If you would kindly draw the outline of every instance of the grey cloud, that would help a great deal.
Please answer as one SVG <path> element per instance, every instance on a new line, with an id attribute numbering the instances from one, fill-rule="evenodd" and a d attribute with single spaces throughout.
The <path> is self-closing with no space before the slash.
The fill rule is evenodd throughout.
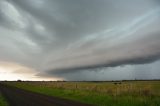
<path id="1" fill-rule="evenodd" d="M 102 39 L 100 42 L 93 43 L 89 46 L 81 46 L 79 50 L 78 46 L 76 49 L 71 49 L 64 51 L 63 50 L 63 54 L 59 56 L 59 60 L 58 58 L 54 60 L 54 59 L 49 63 L 47 64 L 51 65 L 52 63 L 51 71 L 50 69 L 49 73 L 69 73 L 74 72 L 78 70 L 91 69 L 99 67 L 113 67 L 121 65 L 130 64 L 144 64 L 153 62 L 159 59 L 160 55 L 160 49 L 159 47 L 160 43 L 159 41 L 160 37 L 159 32 L 155 34 L 153 33 L 146 35 L 137 35 L 140 37 L 137 39 L 133 39 L 132 37 L 131 41 L 128 39 L 127 38 L 131 36 L 126 37 L 127 40 L 122 43 L 114 44 L 110 47 L 111 46 L 107 46 L 107 43 L 104 43 Z M 96 47 L 96 44 L 99 43 L 106 44 L 104 47 L 104 45 Z M 107 41 L 106 38 L 105 41 Z"/>
<path id="2" fill-rule="evenodd" d="M 42 73 L 60 76 L 70 79 L 76 79 L 78 73 L 89 75 L 90 72 L 93 73 L 91 76 L 103 69 L 103 67 L 117 67 L 122 65 L 131 64 L 136 67 L 136 65 L 150 63 L 159 60 L 160 55 L 160 30 L 159 32 L 160 24 L 160 5 L 159 0 L 123 0 L 119 1 L 115 0 L 33 0 L 2 0 L 0 3 L 5 2 L 11 5 L 17 13 L 10 13 L 7 9 L 0 8 L 0 32 L 2 33 L 0 41 L 0 45 L 1 49 L 0 58 L 1 61 L 10 61 L 20 63 L 24 65 L 38 70 L 40 74 L 38 75 L 42 76 Z M 89 80 L 86 75 L 85 79 Z M 19 14 L 17 18 L 15 14 Z M 5 12 L 10 15 L 5 15 Z M 7 17 L 14 17 L 12 18 Z"/>
<path id="3" fill-rule="evenodd" d="M 65 80 L 73 81 L 74 80 L 85 81 L 83 80 L 95 81 L 96 80 L 100 81 L 105 80 L 103 81 L 110 80 L 120 80 L 133 79 L 131 80 L 138 79 L 158 79 L 160 78 L 160 74 L 159 69 L 160 61 L 156 61 L 149 64 L 131 65 L 120 66 L 114 67 L 110 67 L 98 68 L 90 70 L 85 70 L 77 72 L 69 73 L 54 74 L 54 76 L 61 77 L 65 78 Z M 93 71 L 94 70 L 96 71 Z M 51 77 L 51 74 L 50 75 Z"/>
<path id="4" fill-rule="evenodd" d="M 114 3 L 114 1 L 110 0 L 107 1 L 105 0 L 96 1 L 98 0 L 92 0 L 92 4 L 90 1 L 83 0 L 85 1 L 77 1 L 79 0 L 73 1 L 74 0 L 68 1 L 63 0 L 57 1 L 58 0 L 50 1 L 49 1 L 45 3 L 43 8 L 35 8 L 34 3 L 32 6 L 31 3 L 32 1 L 27 0 L 29 1 L 16 0 L 16 1 L 13 0 L 14 4 L 18 6 L 25 11 L 26 11 L 41 22 L 47 29 L 54 32 L 57 39 L 59 38 L 59 41 L 68 42 L 73 39 L 77 39 L 88 34 L 103 30 L 109 28 L 111 25 L 111 27 L 116 24 L 120 24 L 120 19 L 122 23 L 123 22 L 127 19 L 131 20 L 134 17 L 141 14 L 148 9 L 153 5 L 156 7 L 154 4 L 156 4 L 156 1 L 148 1 L 144 2 L 143 0 L 141 1 L 137 1 L 133 2 L 133 3 L 138 5 L 134 11 L 133 8 L 135 7 L 124 7 L 122 3 L 126 2 L 126 4 L 133 4 L 125 0 L 124 2 Z M 143 2 L 143 9 L 141 9 L 141 6 Z M 120 13 L 119 10 L 123 11 L 125 11 Z M 132 12 L 132 14 L 128 15 L 130 12 Z M 119 4 L 120 5 L 115 5 L 115 4 Z"/>

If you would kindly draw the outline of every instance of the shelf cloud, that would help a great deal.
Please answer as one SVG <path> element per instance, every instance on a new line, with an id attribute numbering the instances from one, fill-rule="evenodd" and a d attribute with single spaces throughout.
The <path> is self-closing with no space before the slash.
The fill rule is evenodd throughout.
<path id="1" fill-rule="evenodd" d="M 158 63 L 160 58 L 160 4 L 159 0 L 123 0 L 119 1 L 115 0 L 33 0 L 1 0 L 0 3 L 0 55 L 0 62 L 19 64 L 27 68 L 24 73 L 24 77 L 27 72 L 30 73 L 29 69 L 34 70 L 33 77 L 50 77 L 71 80 L 103 80 L 108 79 L 103 76 L 110 74 L 110 70 L 126 70 L 126 76 L 128 71 L 138 69 L 145 70 L 147 66 L 154 67 L 152 66 L 158 67 Z M 114 80 L 114 75 L 118 73 L 118 71 L 113 71 L 112 75 Z M 151 72 L 155 72 L 158 68 L 151 69 Z M 137 75 L 133 75 L 125 78 L 129 79 Z M 156 77 L 153 76 L 149 78 L 157 78 L 160 74 L 157 74 Z M 95 78 L 95 74 L 99 74 L 97 78 Z M 141 79 L 146 78 L 142 74 Z M 135 68 L 140 66 L 141 64 L 141 68 Z M 77 77 L 77 75 L 81 75 L 81 77 Z M 128 68 L 132 66 L 132 69 Z M 125 76 L 123 72 L 120 71 Z M 122 77 L 118 79 L 124 78 Z"/>

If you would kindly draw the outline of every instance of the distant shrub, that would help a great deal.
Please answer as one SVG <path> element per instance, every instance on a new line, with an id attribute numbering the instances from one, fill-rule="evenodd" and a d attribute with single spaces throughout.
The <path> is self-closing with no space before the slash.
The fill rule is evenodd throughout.
<path id="1" fill-rule="evenodd" d="M 17 82 L 21 82 L 23 81 L 19 79 L 18 81 L 17 79 Z"/>

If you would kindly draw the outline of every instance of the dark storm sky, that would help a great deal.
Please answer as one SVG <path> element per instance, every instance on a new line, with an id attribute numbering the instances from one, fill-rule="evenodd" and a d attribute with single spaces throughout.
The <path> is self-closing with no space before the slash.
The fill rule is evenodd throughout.
<path id="1" fill-rule="evenodd" d="M 19 74 L 19 78 L 29 79 L 27 75 L 33 78 L 39 78 L 43 79 L 48 78 L 58 78 L 68 80 L 104 80 L 127 79 L 133 79 L 137 78 L 142 79 L 147 79 L 160 78 L 160 24 L 160 0 L 0 0 L 0 76 L 6 74 L 10 76 L 14 75 L 14 77 Z"/>

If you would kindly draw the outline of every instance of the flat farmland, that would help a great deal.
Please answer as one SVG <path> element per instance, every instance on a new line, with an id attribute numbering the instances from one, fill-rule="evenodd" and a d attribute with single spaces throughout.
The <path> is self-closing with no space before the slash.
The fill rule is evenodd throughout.
<path id="1" fill-rule="evenodd" d="M 9 106 L 7 102 L 1 93 L 0 91 L 0 106 Z"/>
<path id="2" fill-rule="evenodd" d="M 22 89 L 46 95 L 51 96 L 62 98 L 79 102 L 93 105 L 98 106 L 160 106 L 160 81 L 132 81 L 112 82 L 59 82 L 47 81 L 49 82 L 43 81 L 24 81 L 20 82 L 2 82 L 2 83 Z"/>

